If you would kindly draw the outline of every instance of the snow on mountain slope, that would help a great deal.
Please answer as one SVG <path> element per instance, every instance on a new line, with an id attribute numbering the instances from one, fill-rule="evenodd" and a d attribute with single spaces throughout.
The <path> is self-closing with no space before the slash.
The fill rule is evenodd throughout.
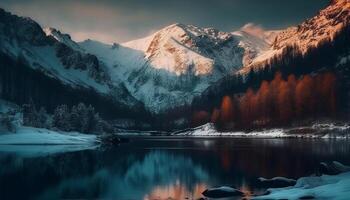
<path id="1" fill-rule="evenodd" d="M 216 69 L 215 65 L 220 67 L 223 72 L 237 69 L 242 66 L 241 59 L 242 49 L 238 48 L 238 41 L 235 41 L 230 33 L 221 32 L 215 29 L 209 28 L 200 28 L 192 25 L 174 24 L 163 29 L 144 39 L 128 42 L 123 44 L 124 46 L 144 52 L 147 59 L 152 66 L 158 69 L 164 69 L 177 75 L 186 74 L 192 66 L 196 75 L 203 75 L 212 74 Z"/>
<path id="2" fill-rule="evenodd" d="M 24 59 L 32 68 L 40 70 L 51 76 L 56 78 L 67 84 L 74 86 L 81 86 L 89 88 L 93 88 L 102 93 L 107 93 L 108 87 L 105 79 L 105 75 L 98 62 L 96 56 L 85 54 L 75 51 L 67 46 L 50 37 L 47 37 L 39 25 L 34 21 L 29 18 L 19 17 L 0 9 L 0 52 L 4 53 L 16 59 Z"/>
<path id="3" fill-rule="evenodd" d="M 95 41 L 89 40 L 79 43 L 86 51 L 97 56 L 101 60 L 108 66 L 112 80 L 123 80 L 126 86 L 135 97 L 143 102 L 152 111 L 157 112 L 165 110 L 172 107 L 190 103 L 194 96 L 206 89 L 211 83 L 216 81 L 225 75 L 233 73 L 242 67 L 242 60 L 244 49 L 239 45 L 239 41 L 230 33 L 221 32 L 211 28 L 199 28 L 191 25 L 173 24 L 145 38 L 132 41 L 119 45 L 108 45 Z"/>
<path id="4" fill-rule="evenodd" d="M 112 73 L 112 79 L 115 80 L 122 79 L 126 79 L 125 73 L 129 73 L 132 69 L 137 69 L 146 63 L 143 52 L 128 48 L 118 44 L 111 45 L 96 41 L 92 40 L 86 40 L 78 44 L 83 48 L 89 53 L 97 56 L 101 61 L 107 65 L 110 70 L 109 73 Z"/>
<path id="5" fill-rule="evenodd" d="M 49 76 L 59 80 L 64 84 L 74 87 L 80 87 L 92 89 L 105 96 L 111 96 L 118 102 L 131 107 L 137 105 L 142 104 L 134 98 L 125 87 L 122 82 L 112 83 L 109 76 L 108 70 L 104 65 L 104 63 L 100 62 L 96 56 L 88 53 L 77 43 L 73 41 L 69 35 L 52 28 L 46 28 L 43 30 L 36 22 L 31 19 L 17 16 L 0 9 L 0 52 L 8 55 L 15 60 L 19 59 L 23 60 L 32 68 L 41 71 Z"/>

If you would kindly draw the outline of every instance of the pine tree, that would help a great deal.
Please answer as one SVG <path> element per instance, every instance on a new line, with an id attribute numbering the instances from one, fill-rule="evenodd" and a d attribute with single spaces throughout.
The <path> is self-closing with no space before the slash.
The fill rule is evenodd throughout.
<path id="1" fill-rule="evenodd" d="M 82 125 L 80 124 L 82 124 L 78 111 L 77 106 L 74 105 L 71 110 L 70 117 L 70 125 L 73 131 L 74 130 L 78 131 L 80 130 Z"/>
<path id="2" fill-rule="evenodd" d="M 41 107 L 38 113 L 37 118 L 38 116 L 39 127 L 42 128 L 48 128 L 49 126 L 48 121 L 48 117 L 47 119 L 48 115 L 46 109 L 43 107 Z"/>
<path id="3" fill-rule="evenodd" d="M 53 127 L 60 129 L 60 130 L 69 131 L 71 130 L 70 115 L 69 110 L 67 105 L 60 105 L 55 109 L 53 117 Z"/>
<path id="4" fill-rule="evenodd" d="M 35 107 L 34 103 L 32 99 L 29 100 L 31 101 L 27 104 L 24 104 L 22 108 L 23 108 L 23 124 L 26 126 L 39 127 L 40 125 L 40 123 L 38 117 L 38 113 Z"/>
<path id="5" fill-rule="evenodd" d="M 77 111 L 79 118 L 81 122 L 81 126 L 79 127 L 78 131 L 85 133 L 88 131 L 89 127 L 89 120 L 87 108 L 84 103 L 79 103 L 77 107 Z"/>

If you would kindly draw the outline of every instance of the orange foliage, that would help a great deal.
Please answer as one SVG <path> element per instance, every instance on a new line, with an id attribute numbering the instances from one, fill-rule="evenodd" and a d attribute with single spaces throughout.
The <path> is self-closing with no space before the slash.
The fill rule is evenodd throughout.
<path id="1" fill-rule="evenodd" d="M 295 93 L 296 101 L 296 107 L 297 115 L 300 117 L 305 115 L 308 114 L 312 115 L 314 113 L 315 109 L 315 102 L 316 104 L 314 85 L 313 80 L 310 75 L 305 75 L 302 79 L 298 81 L 296 88 L 296 95 Z"/>
<path id="2" fill-rule="evenodd" d="M 231 97 L 227 96 L 224 96 L 221 105 L 221 113 L 220 117 L 222 122 L 229 122 L 234 120 L 234 108 L 233 103 Z"/>
<path id="3" fill-rule="evenodd" d="M 254 118 L 254 109 L 255 107 L 253 103 L 254 103 L 255 94 L 251 88 L 249 88 L 246 93 L 241 99 L 240 103 L 240 107 L 241 119 L 244 124 L 247 123 L 251 122 Z"/>
<path id="4" fill-rule="evenodd" d="M 277 98 L 278 114 L 280 120 L 284 123 L 289 121 L 293 116 L 293 102 L 291 97 L 292 97 L 292 90 L 289 86 L 288 82 L 284 81 L 282 81 L 279 88 L 279 93 Z"/>
<path id="5" fill-rule="evenodd" d="M 337 102 L 336 95 L 336 76 L 332 73 L 326 73 L 314 76 L 305 75 L 298 80 L 294 75 L 289 75 L 286 80 L 283 79 L 281 73 L 277 73 L 271 82 L 263 81 L 255 93 L 250 87 L 240 98 L 227 96 L 223 97 L 220 110 L 214 109 L 211 116 L 211 122 L 215 123 L 219 122 L 225 126 L 225 123 L 238 123 L 243 126 L 260 125 L 266 125 L 270 123 L 287 123 L 298 117 L 298 119 L 305 118 L 316 117 L 320 115 L 330 116 L 335 114 Z M 197 119 L 204 118 L 204 113 L 201 113 Z M 237 106 L 235 102 L 239 102 Z"/>
<path id="6" fill-rule="evenodd" d="M 267 81 L 263 81 L 257 93 L 257 109 L 258 115 L 262 118 L 266 118 L 268 117 L 271 110 L 270 111 L 272 100 L 271 102 L 270 86 L 268 82 Z"/>

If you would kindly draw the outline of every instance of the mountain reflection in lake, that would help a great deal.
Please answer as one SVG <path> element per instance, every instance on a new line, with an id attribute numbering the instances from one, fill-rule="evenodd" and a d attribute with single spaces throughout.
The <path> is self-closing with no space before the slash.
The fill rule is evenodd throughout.
<path id="1" fill-rule="evenodd" d="M 198 199 L 206 188 L 224 185 L 236 187 L 247 193 L 258 193 L 264 191 L 264 188 L 260 188 L 256 181 L 258 177 L 270 178 L 276 176 L 282 176 L 294 178 L 311 174 L 319 162 L 336 160 L 346 164 L 350 164 L 350 144 L 348 140 L 269 139 L 197 138 L 134 138 L 130 143 L 111 148 L 102 148 L 37 156 L 23 156 L 12 151 L 0 151 L 0 199 L 89 199 L 95 198 L 104 199 L 132 200 L 171 199 Z"/>

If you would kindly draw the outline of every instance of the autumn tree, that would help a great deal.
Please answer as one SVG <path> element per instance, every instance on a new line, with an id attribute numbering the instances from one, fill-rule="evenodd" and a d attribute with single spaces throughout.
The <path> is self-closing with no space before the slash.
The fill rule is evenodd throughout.
<path id="1" fill-rule="evenodd" d="M 305 75 L 302 79 L 298 81 L 296 88 L 296 95 L 295 93 L 296 99 L 296 109 L 298 117 L 311 116 L 315 110 L 315 94 L 313 93 L 314 89 L 313 78 L 309 75 Z"/>
<path id="2" fill-rule="evenodd" d="M 292 118 L 293 114 L 293 100 L 291 97 L 292 90 L 289 86 L 288 82 L 284 81 L 280 82 L 279 91 L 277 98 L 277 106 L 279 121 L 283 122 L 281 123 L 285 123 L 287 122 Z"/>
<path id="3" fill-rule="evenodd" d="M 257 118 L 267 119 L 269 118 L 271 111 L 272 101 L 270 91 L 270 86 L 268 82 L 267 81 L 263 81 L 258 91 L 256 96 L 257 100 L 257 104 L 256 109 L 257 107 L 256 113 L 257 111 L 256 115 L 259 117 Z"/>
<path id="4" fill-rule="evenodd" d="M 289 96 L 291 100 L 292 104 L 292 108 L 291 108 L 294 112 L 295 115 L 295 96 L 296 90 L 297 80 L 295 76 L 295 75 L 291 74 L 293 75 L 289 75 L 287 79 L 288 86 L 290 94 L 290 96 Z"/>
<path id="5" fill-rule="evenodd" d="M 255 96 L 254 92 L 250 87 L 245 94 L 241 99 L 240 102 L 240 106 L 241 120 L 244 125 L 249 125 L 254 119 L 254 106 L 253 104 Z"/>
<path id="6" fill-rule="evenodd" d="M 273 101 L 270 106 L 270 116 L 271 118 L 275 118 L 278 117 L 277 102 L 279 90 L 280 85 L 283 80 L 282 75 L 280 72 L 277 72 L 274 77 L 270 84 L 270 97 L 272 100 Z"/>
<path id="7" fill-rule="evenodd" d="M 221 104 L 220 113 L 220 120 L 225 123 L 227 123 L 234 120 L 234 106 L 232 100 L 233 99 L 229 96 L 224 96 Z"/>

